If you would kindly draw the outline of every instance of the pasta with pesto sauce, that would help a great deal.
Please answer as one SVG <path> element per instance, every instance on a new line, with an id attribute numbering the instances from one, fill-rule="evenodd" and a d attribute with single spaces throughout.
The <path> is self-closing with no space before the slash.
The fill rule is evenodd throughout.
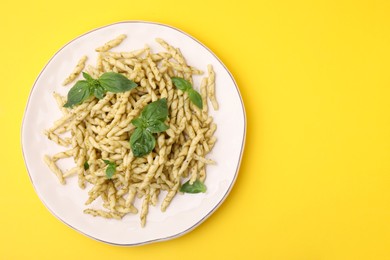
<path id="1" fill-rule="evenodd" d="M 164 51 L 154 52 L 146 45 L 142 49 L 125 52 L 115 52 L 111 49 L 122 43 L 126 36 L 121 35 L 96 49 L 98 56 L 96 64 L 85 66 L 86 56 L 81 59 L 72 73 L 64 83 L 70 84 L 83 70 L 96 79 L 105 72 L 118 72 L 139 85 L 135 89 L 121 93 L 108 93 L 100 100 L 95 97 L 90 97 L 81 104 L 72 108 L 63 108 L 67 98 L 54 93 L 54 97 L 63 116 L 43 133 L 53 142 L 64 147 L 64 151 L 51 155 L 44 155 L 44 161 L 62 185 L 67 179 L 77 175 L 79 188 L 88 188 L 89 199 L 84 203 L 88 206 L 83 213 L 106 218 L 120 219 L 129 214 L 139 214 L 141 226 L 145 226 L 149 207 L 160 205 L 162 211 L 166 210 L 179 190 L 183 182 L 187 180 L 192 184 L 197 181 L 206 182 L 206 165 L 216 163 L 207 157 L 217 140 L 214 134 L 217 127 L 210 115 L 207 100 L 209 99 L 214 109 L 218 109 L 215 93 L 215 74 L 211 65 L 207 67 L 208 75 L 203 78 L 198 88 L 203 102 L 203 109 L 199 108 L 190 102 L 188 93 L 176 89 L 172 82 L 171 77 L 179 77 L 193 83 L 193 76 L 203 75 L 202 71 L 187 64 L 182 52 L 161 39 L 156 39 Z M 129 139 L 135 128 L 131 121 L 140 115 L 142 109 L 152 102 L 162 98 L 166 98 L 169 114 L 166 124 L 170 127 L 165 131 L 155 135 L 156 141 L 155 148 L 147 155 L 135 158 L 130 146 Z M 71 157 L 76 165 L 66 172 L 58 166 L 58 160 Z M 106 175 L 107 164 L 103 160 L 108 160 L 116 164 L 115 173 L 110 179 Z M 141 200 L 140 208 L 136 208 L 134 200 Z M 95 205 L 98 198 L 102 201 L 102 205 Z M 71 137 L 65 137 L 67 132 Z"/>

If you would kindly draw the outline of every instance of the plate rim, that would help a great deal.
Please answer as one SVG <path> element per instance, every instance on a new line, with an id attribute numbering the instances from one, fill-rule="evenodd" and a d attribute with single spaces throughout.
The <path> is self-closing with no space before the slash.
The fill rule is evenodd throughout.
<path id="1" fill-rule="evenodd" d="M 44 67 L 40 71 L 33 84 L 30 90 L 24 111 L 20 132 L 20 143 L 22 150 L 22 156 L 30 180 L 36 194 L 41 202 L 50 213 L 63 223 L 74 230 L 94 240 L 115 246 L 126 247 L 140 246 L 142 245 L 170 240 L 185 235 L 200 225 L 218 209 L 226 199 L 231 191 L 237 179 L 242 160 L 246 141 L 247 125 L 246 111 L 241 93 L 235 80 L 232 74 L 218 56 L 200 41 L 191 35 L 176 27 L 166 24 L 158 22 L 142 20 L 123 20 L 94 28 L 73 38 L 56 51 L 46 63 Z M 176 234 L 159 238 L 151 239 L 139 242 L 140 243 L 117 243 L 97 238 L 82 231 L 68 223 L 59 216 L 51 209 L 48 206 L 41 197 L 33 180 L 29 169 L 26 160 L 25 150 L 23 144 L 26 115 L 27 109 L 30 103 L 32 94 L 37 82 L 46 68 L 57 55 L 60 52 L 68 45 L 82 37 L 95 31 L 120 24 L 135 24 L 133 23 L 149 24 L 167 27 L 185 35 L 193 40 L 204 48 L 221 64 L 228 74 L 233 82 L 242 108 L 243 123 L 243 134 L 240 152 L 234 176 L 227 190 L 220 201 L 206 214 L 194 224 L 186 229 Z"/>

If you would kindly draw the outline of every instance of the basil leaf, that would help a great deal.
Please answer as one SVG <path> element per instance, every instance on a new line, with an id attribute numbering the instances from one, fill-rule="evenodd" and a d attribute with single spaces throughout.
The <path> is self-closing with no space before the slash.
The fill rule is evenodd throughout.
<path id="1" fill-rule="evenodd" d="M 104 160 L 103 158 L 103 162 L 107 165 L 111 163 L 109 160 Z"/>
<path id="2" fill-rule="evenodd" d="M 190 82 L 182 78 L 176 77 L 172 77 L 171 79 L 174 84 L 178 89 L 188 93 L 189 98 L 193 104 L 194 103 L 198 108 L 202 109 L 203 107 L 202 99 L 200 94 L 195 90 L 193 88 Z"/>
<path id="3" fill-rule="evenodd" d="M 105 89 L 100 85 L 95 85 L 93 91 L 95 92 L 93 93 L 96 98 L 101 99 L 103 98 L 105 93 L 106 93 Z"/>
<path id="4" fill-rule="evenodd" d="M 109 91 L 115 93 L 124 92 L 132 89 L 136 87 L 137 85 L 136 83 L 128 79 L 128 78 L 121 74 L 113 72 L 106 72 L 99 77 L 98 81 L 103 88 L 107 91 Z"/>
<path id="5" fill-rule="evenodd" d="M 202 192 L 202 193 L 206 192 L 206 186 L 200 180 L 196 180 L 191 186 L 190 181 L 188 181 L 181 186 L 180 191 L 180 192 L 189 193 L 198 193 Z"/>
<path id="6" fill-rule="evenodd" d="M 159 121 L 163 120 L 164 122 L 167 118 L 168 114 L 167 98 L 163 98 L 149 104 L 143 109 L 141 113 L 141 117 L 145 119 L 148 122 L 159 120 Z"/>
<path id="7" fill-rule="evenodd" d="M 106 169 L 106 177 L 110 179 L 115 174 L 116 170 L 116 165 L 112 163 L 113 164 L 109 164 Z"/>
<path id="8" fill-rule="evenodd" d="M 174 84 L 179 90 L 186 91 L 189 89 L 192 89 L 192 87 L 191 83 L 186 80 L 182 78 L 176 77 L 172 77 L 171 79 Z"/>
<path id="9" fill-rule="evenodd" d="M 194 89 L 190 89 L 187 91 L 190 101 L 191 99 L 191 102 L 199 108 L 202 109 L 203 107 L 202 98 L 200 94 L 195 90 Z"/>
<path id="10" fill-rule="evenodd" d="M 169 126 L 168 126 L 162 121 L 154 121 L 150 123 L 149 123 L 147 128 L 145 129 L 148 131 L 152 133 L 159 133 L 167 130 L 168 128 L 169 130 Z"/>
<path id="11" fill-rule="evenodd" d="M 166 97 L 149 104 L 142 110 L 141 115 L 137 118 L 132 120 L 131 123 L 137 127 L 133 133 L 130 138 L 130 144 L 133 154 L 137 157 L 141 157 L 150 153 L 154 149 L 156 141 L 155 136 L 154 138 L 153 133 L 157 133 L 165 131 L 169 128 L 164 122 L 168 116 L 168 109 Z"/>
<path id="12" fill-rule="evenodd" d="M 156 141 L 154 136 L 148 131 L 144 129 L 140 128 L 136 128 L 130 138 L 130 145 L 133 153 L 135 157 L 141 157 L 148 154 L 154 149 Z"/>
<path id="13" fill-rule="evenodd" d="M 145 120 L 141 117 L 139 117 L 134 119 L 130 122 L 135 126 L 141 128 L 147 128 L 145 127 L 146 123 Z"/>
<path id="14" fill-rule="evenodd" d="M 108 179 L 112 178 L 113 174 L 114 175 L 116 171 L 116 164 L 113 162 L 108 161 L 110 160 L 103 160 L 105 163 L 106 164 L 108 165 L 106 169 L 106 176 Z"/>
<path id="15" fill-rule="evenodd" d="M 72 107 L 81 103 L 91 96 L 89 84 L 86 80 L 79 80 L 69 91 L 67 97 L 67 103 L 63 105 L 65 106 L 63 107 Z"/>
<path id="16" fill-rule="evenodd" d="M 68 100 L 64 107 L 71 107 L 77 105 L 81 103 L 88 98 L 93 94 L 97 99 L 102 99 L 107 91 L 115 93 L 127 91 L 137 86 L 137 84 L 119 73 L 111 72 L 104 73 L 99 79 L 94 79 L 87 73 L 83 71 L 83 76 L 86 80 L 80 80 L 72 87 L 68 93 Z"/>
<path id="17" fill-rule="evenodd" d="M 88 170 L 89 169 L 89 165 L 87 161 L 85 161 L 84 166 L 84 170 Z"/>
<path id="18" fill-rule="evenodd" d="M 89 82 L 93 82 L 94 80 L 88 73 L 84 72 L 82 72 L 84 78 Z"/>

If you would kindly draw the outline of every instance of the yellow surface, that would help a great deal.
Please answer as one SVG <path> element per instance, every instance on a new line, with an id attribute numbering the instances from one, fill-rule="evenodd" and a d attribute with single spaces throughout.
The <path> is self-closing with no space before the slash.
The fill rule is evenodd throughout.
<path id="1" fill-rule="evenodd" d="M 2 143 L 0 153 L 2 179 L 0 193 L 0 259 L 247 259 L 278 259 L 309 260 L 332 259 L 390 259 L 390 1 L 188 1 L 49 1 L 35 0 L 31 1 L 3 1 L 0 11 L 1 46 L 0 115 Z M 33 82 L 50 57 L 63 45 L 78 35 L 95 28 L 122 20 L 149 20 L 168 24 L 180 28 L 202 41 L 218 55 L 235 76 L 246 106 L 248 125 L 246 148 L 238 180 L 229 197 L 213 216 L 189 234 L 170 241 L 132 248 L 115 247 L 97 242 L 74 231 L 52 216 L 40 201 L 34 191 L 23 162 L 20 143 L 20 128 L 25 105 Z M 222 86 L 216 91 L 224 91 Z"/>

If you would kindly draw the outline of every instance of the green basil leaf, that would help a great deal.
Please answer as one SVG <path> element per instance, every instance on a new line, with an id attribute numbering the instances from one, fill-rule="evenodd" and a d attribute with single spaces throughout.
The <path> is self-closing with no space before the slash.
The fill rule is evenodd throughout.
<path id="1" fill-rule="evenodd" d="M 87 161 L 85 161 L 84 166 L 84 170 L 88 170 L 89 169 L 89 165 Z"/>
<path id="2" fill-rule="evenodd" d="M 111 163 L 109 160 L 107 160 L 103 159 L 103 162 L 107 165 Z"/>
<path id="3" fill-rule="evenodd" d="M 137 85 L 136 83 L 128 79 L 128 78 L 121 74 L 113 72 L 106 72 L 99 77 L 98 81 L 103 88 L 107 91 L 109 91 L 115 93 L 124 92 L 132 89 L 136 87 Z"/>
<path id="4" fill-rule="evenodd" d="M 89 83 L 85 80 L 79 80 L 69 91 L 67 97 L 67 103 L 63 105 L 65 106 L 63 107 L 72 107 L 81 103 L 85 100 L 90 97 L 91 93 L 90 92 L 90 87 Z"/>
<path id="5" fill-rule="evenodd" d="M 142 110 L 141 115 L 137 118 L 131 121 L 132 124 L 137 127 L 133 133 L 130 138 L 130 144 L 133 154 L 137 157 L 141 157 L 150 153 L 154 149 L 156 141 L 152 133 L 158 133 L 166 130 L 169 128 L 164 122 L 168 116 L 168 109 L 166 97 L 149 104 Z"/>
<path id="6" fill-rule="evenodd" d="M 101 85 L 95 85 L 93 91 L 95 92 L 93 93 L 96 98 L 101 99 L 103 98 L 106 91 L 105 90 Z"/>
<path id="7" fill-rule="evenodd" d="M 110 179 L 115 174 L 116 170 L 116 164 L 113 162 L 108 161 L 110 160 L 105 160 L 103 159 L 104 162 L 107 166 L 106 170 L 105 174 L 106 172 L 106 177 Z"/>
<path id="8" fill-rule="evenodd" d="M 202 109 L 203 107 L 202 98 L 200 94 L 195 90 L 194 89 L 190 89 L 187 91 L 189 98 L 193 104 L 195 104 L 198 108 Z"/>
<path id="9" fill-rule="evenodd" d="M 193 104 L 194 103 L 198 108 L 202 109 L 203 107 L 202 99 L 200 94 L 195 90 L 193 88 L 190 82 L 182 78 L 176 77 L 172 77 L 171 79 L 174 84 L 178 89 L 188 93 L 189 98 Z"/>
<path id="10" fill-rule="evenodd" d="M 109 179 L 111 179 L 114 174 L 115 174 L 116 170 L 116 165 L 114 163 L 110 163 L 110 165 L 109 163 L 106 169 L 106 177 Z"/>
<path id="11" fill-rule="evenodd" d="M 82 72 L 84 78 L 89 82 L 93 82 L 94 80 L 88 73 L 84 72 Z"/>
<path id="12" fill-rule="evenodd" d="M 186 91 L 189 89 L 192 89 L 192 86 L 190 82 L 182 78 L 176 77 L 172 77 L 171 79 L 173 83 L 179 90 Z"/>
<path id="13" fill-rule="evenodd" d="M 143 129 L 146 128 L 146 124 L 147 124 L 145 121 L 142 117 L 139 117 L 134 119 L 130 122 L 135 126 Z"/>
<path id="14" fill-rule="evenodd" d="M 148 123 L 154 121 L 159 120 L 159 121 L 163 120 L 164 122 L 167 118 L 168 114 L 167 98 L 163 98 L 149 104 L 143 109 L 141 113 L 141 117 L 145 119 Z"/>
<path id="15" fill-rule="evenodd" d="M 205 185 L 200 180 L 196 180 L 191 186 L 190 181 L 188 181 L 181 186 L 180 191 L 180 192 L 189 193 L 198 193 L 202 192 L 203 194 L 207 190 Z"/>
<path id="16" fill-rule="evenodd" d="M 130 145 L 133 153 L 135 157 L 141 157 L 148 154 L 154 149 L 156 141 L 154 136 L 150 132 L 145 130 L 141 128 L 136 128 L 130 138 Z"/>
<path id="17" fill-rule="evenodd" d="M 169 130 L 169 126 L 168 126 L 162 121 L 154 121 L 149 123 L 147 128 L 145 129 L 148 131 L 152 133 L 159 133 L 167 130 L 168 128 Z"/>

